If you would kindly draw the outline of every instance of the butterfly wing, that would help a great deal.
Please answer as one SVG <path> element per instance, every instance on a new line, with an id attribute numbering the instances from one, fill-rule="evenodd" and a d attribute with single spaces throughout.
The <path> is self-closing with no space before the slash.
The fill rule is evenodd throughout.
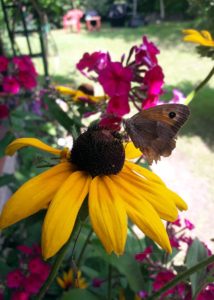
<path id="1" fill-rule="evenodd" d="M 156 106 L 138 113 L 131 118 L 125 121 L 125 126 L 126 130 L 134 144 L 138 148 L 142 151 L 148 162 L 150 164 L 154 161 L 160 160 L 160 156 L 169 156 L 176 145 L 176 135 L 181 126 L 184 124 L 190 114 L 189 109 L 187 106 L 179 104 L 166 104 L 164 105 Z"/>

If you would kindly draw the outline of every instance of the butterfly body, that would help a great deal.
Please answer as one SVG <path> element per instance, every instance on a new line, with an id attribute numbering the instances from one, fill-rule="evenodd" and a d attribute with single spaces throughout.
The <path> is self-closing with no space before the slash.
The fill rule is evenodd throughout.
<path id="1" fill-rule="evenodd" d="M 188 118 L 190 113 L 189 109 L 186 105 L 178 104 L 166 104 L 162 105 L 159 105 L 140 112 L 125 121 L 125 128 L 127 132 L 134 144 L 136 148 L 139 148 L 143 153 L 149 164 L 160 159 L 161 156 L 169 156 L 176 145 L 176 136 L 178 131 Z"/>

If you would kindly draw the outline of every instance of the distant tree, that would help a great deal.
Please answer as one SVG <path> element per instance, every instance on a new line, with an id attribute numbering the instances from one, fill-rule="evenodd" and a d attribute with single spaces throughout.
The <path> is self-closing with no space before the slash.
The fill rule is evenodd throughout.
<path id="1" fill-rule="evenodd" d="M 159 0 L 160 4 L 160 17 L 161 19 L 165 19 L 165 7 L 164 0 Z"/>
<path id="2" fill-rule="evenodd" d="M 199 17 L 199 27 L 206 29 L 210 31 L 214 34 L 214 1 L 212 0 L 188 0 L 189 4 L 189 9 L 190 13 L 196 17 Z"/>

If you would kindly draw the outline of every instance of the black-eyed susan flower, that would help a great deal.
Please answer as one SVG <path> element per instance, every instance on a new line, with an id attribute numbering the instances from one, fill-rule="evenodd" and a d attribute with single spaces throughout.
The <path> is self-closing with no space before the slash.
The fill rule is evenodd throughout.
<path id="1" fill-rule="evenodd" d="M 71 234 L 79 211 L 84 201 L 88 201 L 89 217 L 93 228 L 108 253 L 114 252 L 119 255 L 123 253 L 127 236 L 127 216 L 149 237 L 160 245 L 165 251 L 172 252 L 169 239 L 161 219 L 169 221 L 175 221 L 178 215 L 177 208 L 181 210 L 187 209 L 186 203 L 175 193 L 169 189 L 159 177 L 150 171 L 128 160 L 141 154 L 131 143 L 124 147 L 118 134 L 106 129 L 98 127 L 91 127 L 74 141 L 72 152 L 66 149 L 60 150 L 53 148 L 34 138 L 20 138 L 10 143 L 6 150 L 6 155 L 13 155 L 17 150 L 27 146 L 33 146 L 63 158 L 56 166 L 31 179 L 18 189 L 4 206 L 0 219 L 0 228 L 5 228 L 31 215 L 48 206 L 42 230 L 42 249 L 43 255 L 46 259 L 56 254 L 61 247 L 66 243 Z"/>
<path id="2" fill-rule="evenodd" d="M 88 101 L 94 103 L 98 103 L 102 101 L 104 101 L 108 98 L 105 96 L 94 96 L 94 95 L 91 91 L 86 88 L 82 88 L 83 86 L 82 84 L 77 90 L 64 86 L 56 86 L 55 88 L 60 94 L 65 95 L 71 96 L 71 98 L 74 102 L 83 101 Z"/>
<path id="3" fill-rule="evenodd" d="M 56 278 L 57 282 L 62 289 L 67 290 L 71 288 L 78 288 L 83 289 L 87 288 L 87 283 L 85 279 L 81 275 L 81 271 L 77 271 L 76 273 L 71 269 L 70 268 L 68 272 L 63 272 L 63 273 L 62 277 L 58 277 Z"/>
<path id="4" fill-rule="evenodd" d="M 214 41 L 209 31 L 204 31 L 206 30 L 199 31 L 192 29 L 185 29 L 187 30 L 183 30 L 184 35 L 185 35 L 183 39 L 187 42 L 190 42 L 198 44 L 202 46 L 210 47 L 214 47 Z"/>

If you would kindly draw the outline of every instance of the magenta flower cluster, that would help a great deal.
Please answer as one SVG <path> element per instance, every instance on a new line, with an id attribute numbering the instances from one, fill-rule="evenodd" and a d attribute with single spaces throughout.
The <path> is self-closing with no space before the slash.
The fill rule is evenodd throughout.
<path id="1" fill-rule="evenodd" d="M 50 272 L 50 265 L 44 262 L 41 258 L 41 249 L 36 245 L 29 247 L 25 245 L 21 245 L 16 248 L 20 252 L 19 259 L 19 267 L 13 270 L 8 273 L 3 285 L 10 289 L 12 295 L 10 300 L 28 300 L 32 296 L 37 294 L 43 284 L 46 280 Z M 3 294 L 2 297 L 3 300 Z"/>
<path id="2" fill-rule="evenodd" d="M 164 103 L 160 100 L 160 96 L 164 93 L 163 89 L 164 81 L 164 76 L 162 68 L 158 63 L 157 56 L 160 52 L 154 43 L 148 40 L 146 36 L 143 35 L 142 42 L 139 46 L 135 45 L 131 48 L 127 56 L 123 55 L 122 56 L 120 61 L 112 61 L 110 54 L 100 51 L 89 53 L 85 53 L 76 66 L 81 73 L 89 79 L 99 83 L 102 87 L 104 92 L 108 97 L 105 111 L 101 110 L 101 119 L 100 124 L 111 128 L 112 129 L 118 130 L 122 121 L 122 117 L 130 112 L 130 102 L 139 110 L 146 109 Z M 170 103 L 182 103 L 185 99 L 182 93 L 178 89 L 173 89 L 173 97 L 170 101 Z"/>
<path id="3" fill-rule="evenodd" d="M 15 95 L 22 91 L 31 90 L 37 86 L 37 79 L 38 75 L 31 59 L 29 56 L 17 56 L 10 59 L 4 56 L 0 56 L 0 91 L 7 94 L 11 94 Z"/>
<path id="4" fill-rule="evenodd" d="M 123 54 L 121 61 L 113 62 L 109 54 L 110 53 L 99 52 L 95 52 L 91 54 L 85 53 L 77 65 L 77 69 L 83 73 L 84 75 L 93 80 L 97 80 L 102 86 L 104 91 L 109 97 L 107 108 L 107 113 L 112 114 L 118 117 L 121 117 L 130 111 L 129 101 L 140 102 L 139 109 L 156 105 L 160 95 L 163 93 L 162 87 L 164 82 L 164 77 L 162 69 L 158 64 L 157 56 L 159 52 L 158 48 L 144 36 L 140 46 L 134 46 L 131 48 L 126 60 Z"/>
<path id="5" fill-rule="evenodd" d="M 156 292 L 176 277 L 176 272 L 172 264 L 168 264 L 164 265 L 162 261 L 158 260 L 154 250 L 152 246 L 147 246 L 144 251 L 136 254 L 134 259 L 143 266 L 147 270 L 149 278 L 152 282 L 152 289 L 153 293 Z M 167 229 L 169 234 L 172 247 L 180 250 L 181 246 L 183 242 L 187 244 L 187 252 L 193 241 L 193 240 L 187 233 L 195 228 L 194 224 L 193 224 L 187 219 L 181 220 L 179 217 L 175 222 L 168 224 Z M 174 287 L 168 290 L 160 296 L 160 300 L 169 299 L 191 300 L 192 296 L 191 285 L 186 281 L 178 284 Z M 214 284 L 210 283 L 198 294 L 196 300 L 207 300 L 214 299 Z M 148 295 L 147 291 L 143 290 L 139 292 L 140 299 L 146 299 Z M 205 243 L 203 243 L 209 257 L 212 253 Z M 214 267 L 210 266 L 207 271 Z"/>

